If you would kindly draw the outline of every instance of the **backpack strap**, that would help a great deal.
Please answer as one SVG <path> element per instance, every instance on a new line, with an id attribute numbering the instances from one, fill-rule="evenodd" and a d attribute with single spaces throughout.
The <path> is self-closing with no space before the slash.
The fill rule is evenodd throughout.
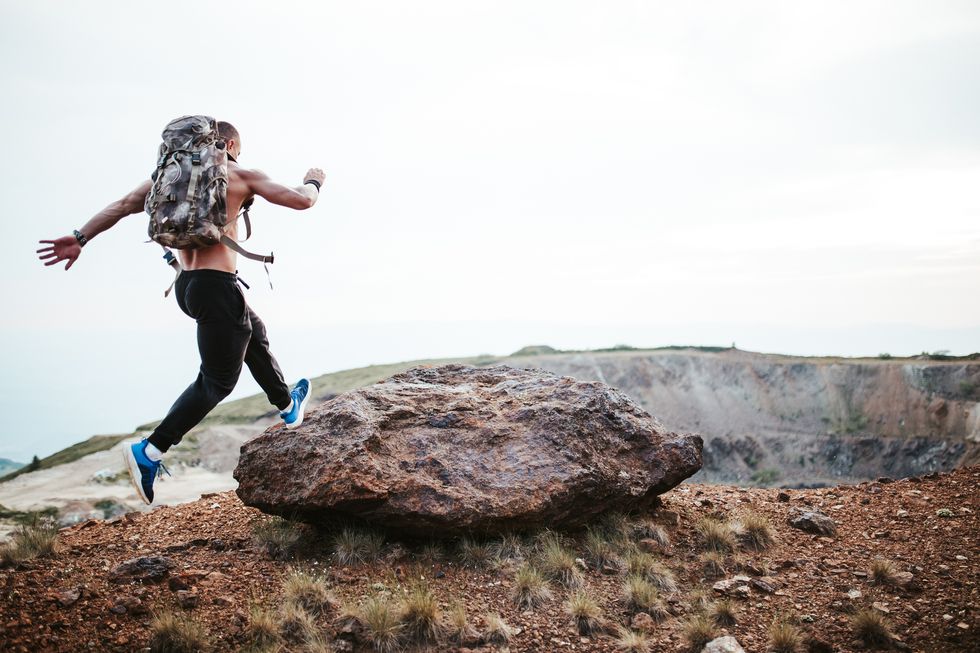
<path id="1" fill-rule="evenodd" d="M 163 258 L 175 271 L 175 275 L 173 280 L 169 287 L 166 289 L 164 294 L 165 298 L 169 296 L 174 287 L 177 280 L 182 271 L 182 268 L 178 259 L 170 249 L 162 245 L 164 252 Z"/>

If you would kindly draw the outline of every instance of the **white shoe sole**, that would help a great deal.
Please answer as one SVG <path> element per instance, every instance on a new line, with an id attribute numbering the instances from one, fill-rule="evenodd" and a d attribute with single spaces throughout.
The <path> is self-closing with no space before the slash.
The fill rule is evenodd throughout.
<path id="1" fill-rule="evenodd" d="M 129 475 L 132 484 L 138 495 L 145 504 L 150 505 L 152 503 L 145 494 L 141 486 L 141 473 L 132 451 L 132 443 L 125 445 L 123 452 L 123 456 Z"/>
<path id="2" fill-rule="evenodd" d="M 309 387 L 306 395 L 300 405 L 300 411 L 299 418 L 294 423 L 285 425 L 287 429 L 291 430 L 299 427 L 303 423 L 305 416 L 305 408 L 312 394 L 312 382 L 308 381 Z"/>

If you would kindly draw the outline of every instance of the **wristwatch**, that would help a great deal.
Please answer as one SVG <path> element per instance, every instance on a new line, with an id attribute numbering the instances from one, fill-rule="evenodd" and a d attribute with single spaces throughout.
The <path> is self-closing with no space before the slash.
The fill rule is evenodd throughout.
<path id="1" fill-rule="evenodd" d="M 79 243 L 82 248 L 88 243 L 88 239 L 83 233 L 76 229 L 73 230 L 73 234 Z"/>

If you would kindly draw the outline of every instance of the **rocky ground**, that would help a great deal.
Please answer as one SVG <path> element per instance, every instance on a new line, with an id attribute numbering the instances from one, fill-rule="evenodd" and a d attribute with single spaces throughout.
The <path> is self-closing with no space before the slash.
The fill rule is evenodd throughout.
<path id="1" fill-rule="evenodd" d="M 663 505 L 650 516 L 668 532 L 670 544 L 655 553 L 676 575 L 678 588 L 665 596 L 669 615 L 661 624 L 631 616 L 619 599 L 624 574 L 586 571 L 586 591 L 600 603 L 605 621 L 649 628 L 652 650 L 685 651 L 682 626 L 704 599 L 720 598 L 722 588 L 737 605 L 737 623 L 717 631 L 733 635 L 747 651 L 767 651 L 770 625 L 780 618 L 798 627 L 805 639 L 800 651 L 850 651 L 867 649 L 853 634 L 849 619 L 865 607 L 886 616 L 896 637 L 886 648 L 917 651 L 980 651 L 980 546 L 980 466 L 945 474 L 811 490 L 746 489 L 686 483 L 663 496 Z M 306 569 L 325 578 L 339 603 L 354 607 L 373 595 L 398 596 L 409 574 L 424 574 L 443 609 L 456 600 L 464 604 L 470 621 L 480 630 L 484 613 L 497 611 L 516 631 L 508 645 L 511 651 L 614 651 L 617 643 L 609 635 L 580 636 L 562 607 L 569 591 L 553 585 L 554 598 L 531 611 L 519 610 L 510 597 L 517 561 L 492 562 L 482 569 L 463 566 L 451 542 L 437 547 L 400 541 L 390 532 L 378 561 L 365 565 L 341 565 L 332 549 L 332 533 L 307 531 L 297 553 L 287 560 L 274 560 L 253 533 L 268 517 L 243 505 L 232 492 L 204 496 L 196 502 L 125 515 L 112 521 L 87 521 L 59 532 L 60 551 L 52 558 L 39 558 L 0 570 L 0 651 L 137 651 L 148 647 L 151 612 L 171 608 L 204 626 L 214 651 L 235 651 L 249 648 L 253 605 L 274 609 L 283 602 L 282 578 L 292 569 Z M 709 516 L 732 520 L 751 512 L 766 516 L 776 541 L 765 551 L 742 550 L 724 560 L 725 574 L 708 578 L 703 569 L 699 520 Z M 318 618 L 322 650 L 371 650 L 334 608 Z M 818 508 L 836 523 L 836 536 L 811 534 L 788 525 L 789 516 Z M 890 585 L 876 584 L 868 574 L 877 559 L 893 562 L 895 577 Z M 127 573 L 126 560 L 161 557 Z M 574 539 L 575 552 L 585 557 L 582 539 Z M 435 644 L 428 650 L 453 650 L 449 644 Z"/>

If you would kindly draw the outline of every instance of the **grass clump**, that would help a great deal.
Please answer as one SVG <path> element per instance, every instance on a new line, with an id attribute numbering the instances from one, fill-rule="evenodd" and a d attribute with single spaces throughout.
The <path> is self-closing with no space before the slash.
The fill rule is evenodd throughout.
<path id="1" fill-rule="evenodd" d="M 339 564 L 349 566 L 374 562 L 380 557 L 384 542 L 383 536 L 379 533 L 352 527 L 345 527 L 333 539 L 333 552 Z"/>
<path id="2" fill-rule="evenodd" d="M 663 548 L 669 547 L 671 542 L 669 535 L 665 528 L 649 519 L 641 519 L 633 524 L 633 532 L 634 536 L 640 539 L 649 539 L 654 541 Z"/>
<path id="3" fill-rule="evenodd" d="M 460 539 L 458 546 L 458 553 L 460 561 L 464 566 L 476 569 L 486 568 L 494 558 L 494 549 L 492 545 L 486 542 L 470 537 L 464 537 Z"/>
<path id="4" fill-rule="evenodd" d="M 666 565 L 650 554 L 639 550 L 634 550 L 629 553 L 626 566 L 631 576 L 640 576 L 652 583 L 656 588 L 668 594 L 677 590 L 677 584 L 675 575 Z"/>
<path id="5" fill-rule="evenodd" d="M 729 628 L 737 623 L 738 619 L 738 612 L 736 604 L 731 599 L 724 599 L 708 604 L 707 613 L 713 622 L 720 627 L 724 627 Z"/>
<path id="6" fill-rule="evenodd" d="M 3 566 L 14 565 L 36 558 L 48 558 L 56 556 L 59 550 L 58 535 L 58 526 L 53 520 L 40 517 L 35 514 L 25 523 L 19 525 L 12 534 L 9 542 L 0 545 L 0 562 Z"/>
<path id="7" fill-rule="evenodd" d="M 286 560 L 293 556 L 303 536 L 303 526 L 280 517 L 272 517 L 252 524 L 252 539 L 260 548 L 264 549 L 269 557 L 275 560 Z"/>
<path id="8" fill-rule="evenodd" d="M 801 649 L 803 642 L 803 636 L 800 630 L 795 625 L 784 619 L 777 619 L 770 627 L 768 635 L 768 651 L 771 653 L 798 653 Z"/>
<path id="9" fill-rule="evenodd" d="M 547 580 L 541 572 L 533 566 L 526 564 L 520 567 L 516 573 L 511 595 L 515 603 L 522 609 L 526 610 L 535 608 L 550 600 L 552 596 Z"/>
<path id="10" fill-rule="evenodd" d="M 707 551 L 713 551 L 724 554 L 732 553 L 735 549 L 735 538 L 733 530 L 730 524 L 708 517 L 699 520 L 696 525 L 696 529 L 700 537 L 702 547 Z"/>
<path id="11" fill-rule="evenodd" d="M 688 650 L 693 651 L 701 651 L 704 646 L 718 635 L 718 631 L 717 627 L 707 614 L 701 613 L 692 616 L 683 622 L 681 632 L 682 638 Z"/>
<path id="12" fill-rule="evenodd" d="M 246 635 L 250 643 L 249 650 L 257 651 L 276 647 L 280 641 L 279 628 L 279 621 L 273 612 L 264 608 L 259 603 L 253 603 L 249 610 L 249 622 L 246 631 Z"/>
<path id="13" fill-rule="evenodd" d="M 403 631 L 410 640 L 419 643 L 426 643 L 436 640 L 441 632 L 441 611 L 434 595 L 426 583 L 421 582 L 414 585 L 408 592 L 402 600 L 400 620 Z"/>
<path id="14" fill-rule="evenodd" d="M 283 593 L 285 602 L 293 603 L 315 616 L 323 615 L 334 609 L 336 601 L 323 578 L 298 570 L 291 570 L 283 581 Z"/>
<path id="15" fill-rule="evenodd" d="M 645 612 L 658 621 L 662 621 L 668 614 L 661 600 L 657 587 L 643 576 L 636 574 L 631 574 L 624 582 L 622 588 L 622 598 L 628 609 L 632 612 Z"/>
<path id="16" fill-rule="evenodd" d="M 855 613 L 850 620 L 851 627 L 855 636 L 867 646 L 872 647 L 883 647 L 889 645 L 894 637 L 889 621 L 876 610 L 866 608 Z"/>
<path id="17" fill-rule="evenodd" d="M 601 629 L 601 609 L 598 603 L 586 592 L 582 590 L 577 590 L 570 595 L 565 605 L 566 612 L 572 617 L 580 635 L 587 636 Z"/>
<path id="18" fill-rule="evenodd" d="M 491 548 L 493 557 L 499 560 L 522 560 L 525 556 L 524 543 L 520 537 L 513 533 L 508 533 L 503 535 L 492 543 Z"/>
<path id="19" fill-rule="evenodd" d="M 279 633 L 283 639 L 291 643 L 303 643 L 316 636 L 318 632 L 315 618 L 300 605 L 290 602 L 286 602 L 280 606 L 278 615 Z"/>
<path id="20" fill-rule="evenodd" d="M 618 555 L 617 548 L 615 544 L 604 531 L 590 527 L 587 531 L 584 542 L 588 559 L 597 570 L 612 569 L 618 571 L 622 569 L 624 565 L 622 558 Z"/>
<path id="21" fill-rule="evenodd" d="M 873 582 L 880 585 L 890 586 L 896 584 L 897 574 L 897 570 L 893 562 L 889 560 L 880 558 L 873 561 L 870 570 L 870 576 Z"/>
<path id="22" fill-rule="evenodd" d="M 459 645 L 479 637 L 479 632 L 470 623 L 468 619 L 464 604 L 461 602 L 453 602 L 450 606 L 447 614 L 446 625 L 446 635 L 450 642 Z"/>
<path id="23" fill-rule="evenodd" d="M 739 518 L 740 530 L 740 538 L 748 548 L 758 551 L 768 549 L 774 542 L 771 525 L 767 517 L 761 514 L 754 512 L 748 512 Z"/>
<path id="24" fill-rule="evenodd" d="M 150 625 L 150 632 L 149 649 L 151 653 L 199 653 L 210 649 L 211 643 L 207 634 L 202 625 L 191 620 L 185 616 L 168 609 L 154 613 Z"/>
<path id="25" fill-rule="evenodd" d="M 651 648 L 650 638 L 645 632 L 633 630 L 618 624 L 616 631 L 614 642 L 617 648 L 627 653 L 648 653 Z"/>
<path id="26" fill-rule="evenodd" d="M 725 556 L 717 551 L 706 551 L 701 555 L 702 570 L 706 578 L 713 579 L 724 576 L 727 572 L 725 565 Z"/>
<path id="27" fill-rule="evenodd" d="M 582 586 L 584 579 L 582 572 L 577 563 L 575 554 L 564 544 L 559 536 L 551 531 L 546 531 L 539 540 L 539 565 L 545 576 L 566 587 L 574 589 Z"/>
<path id="28" fill-rule="evenodd" d="M 403 626 L 396 610 L 389 601 L 381 597 L 376 596 L 368 599 L 361 605 L 358 611 L 358 620 L 364 629 L 366 638 L 377 653 L 392 653 L 399 649 L 399 642 Z"/>
<path id="29" fill-rule="evenodd" d="M 485 627 L 483 635 L 486 642 L 492 645 L 501 646 L 507 645 L 514 634 L 514 631 L 498 613 L 488 613 L 483 616 Z"/>

